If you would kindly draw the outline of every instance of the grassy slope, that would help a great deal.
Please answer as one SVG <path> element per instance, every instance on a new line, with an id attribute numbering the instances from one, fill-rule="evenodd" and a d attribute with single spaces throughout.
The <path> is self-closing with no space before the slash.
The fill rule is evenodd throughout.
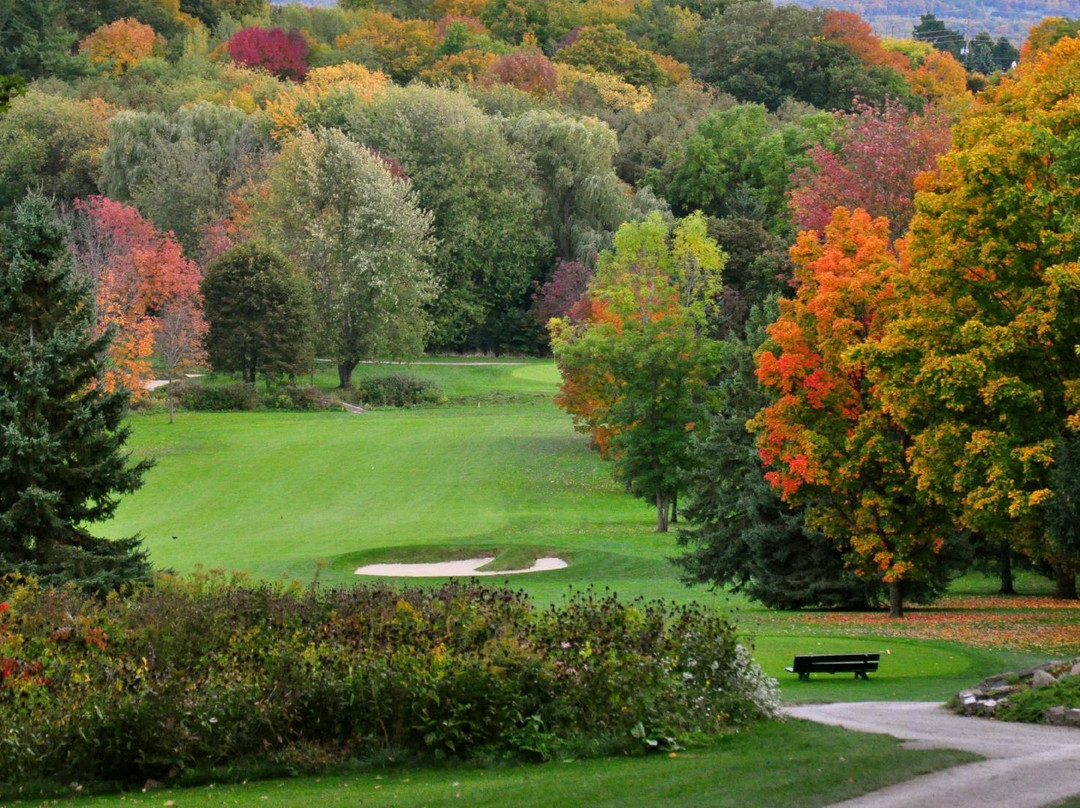
<path id="1" fill-rule="evenodd" d="M 272 806 L 296 808 L 319 805 L 380 806 L 514 806 L 518 808 L 561 806 L 617 807 L 635 805 L 656 805 L 668 808 L 787 806 L 798 808 L 831 804 L 917 775 L 975 759 L 966 753 L 937 750 L 908 750 L 888 736 L 857 734 L 800 721 L 763 724 L 747 732 L 727 736 L 712 747 L 644 758 L 597 759 L 511 767 L 404 770 L 185 789 L 101 798 L 64 801 L 60 804 L 90 808 L 120 805 L 159 806 L 173 804 L 181 808 L 212 806 Z"/>
<path id="2" fill-rule="evenodd" d="M 408 372 L 434 379 L 449 393 L 470 404 L 410 410 L 375 410 L 361 416 L 339 413 L 180 414 L 174 426 L 161 414 L 133 418 L 133 449 L 159 458 L 143 489 L 125 499 L 107 532 L 111 537 L 141 532 L 156 564 L 186 571 L 197 565 L 245 570 L 258 577 L 311 579 L 318 569 L 323 583 L 347 586 L 358 581 L 352 570 L 364 563 L 389 560 L 439 560 L 499 550 L 503 564 L 526 563 L 535 554 L 558 553 L 572 562 L 565 571 L 487 579 L 523 588 L 542 602 L 558 601 L 569 586 L 610 586 L 624 596 L 710 601 L 732 612 L 755 642 L 757 656 L 767 671 L 781 680 L 788 700 L 944 698 L 988 673 L 1032 663 L 1037 657 L 979 650 L 958 644 L 825 636 L 736 597 L 681 585 L 668 557 L 677 553 L 673 534 L 655 534 L 649 506 L 626 495 L 568 420 L 549 403 L 558 378 L 553 363 L 533 360 L 520 365 L 460 366 L 441 364 L 410 366 Z M 870 683 L 822 676 L 801 684 L 783 670 L 794 654 L 830 650 L 883 650 L 893 650 Z M 386 367 L 360 366 L 359 374 L 385 373 Z M 490 404 L 492 396 L 511 396 L 511 403 Z M 324 373 L 317 381 L 329 385 L 333 377 Z"/>

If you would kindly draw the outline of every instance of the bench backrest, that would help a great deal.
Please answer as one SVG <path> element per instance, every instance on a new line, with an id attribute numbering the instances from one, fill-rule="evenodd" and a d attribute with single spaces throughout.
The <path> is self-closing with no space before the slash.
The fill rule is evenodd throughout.
<path id="1" fill-rule="evenodd" d="M 803 655 L 794 657 L 793 670 L 798 673 L 806 672 L 836 670 L 847 672 L 855 669 L 873 671 L 877 670 L 880 659 L 880 653 L 862 653 L 858 654 L 839 654 Z"/>

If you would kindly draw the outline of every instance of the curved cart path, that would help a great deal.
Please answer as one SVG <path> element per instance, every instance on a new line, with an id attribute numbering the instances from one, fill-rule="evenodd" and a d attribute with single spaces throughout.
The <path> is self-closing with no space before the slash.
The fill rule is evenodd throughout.
<path id="1" fill-rule="evenodd" d="M 1080 729 L 1011 723 L 955 715 L 936 702 L 860 702 L 856 703 L 811 704 L 788 707 L 787 715 L 862 732 L 888 734 L 911 742 L 906 745 L 918 748 L 955 748 L 979 754 L 988 760 L 959 766 L 905 782 L 841 803 L 844 808 L 909 808 L 925 806 L 936 808 L 986 808 L 991 805 L 1012 808 L 1041 808 L 1080 794 Z"/>

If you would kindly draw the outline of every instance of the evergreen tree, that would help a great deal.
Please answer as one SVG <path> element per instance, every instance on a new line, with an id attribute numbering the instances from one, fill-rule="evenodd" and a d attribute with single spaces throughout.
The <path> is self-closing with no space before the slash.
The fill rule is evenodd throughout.
<path id="1" fill-rule="evenodd" d="M 767 403 L 767 397 L 754 378 L 754 350 L 765 338 L 764 324 L 776 314 L 775 297 L 762 308 L 752 309 L 745 341 L 733 336 L 722 343 L 719 371 L 723 380 L 706 433 L 696 446 L 699 462 L 694 464 L 687 483 L 686 505 L 681 513 L 692 526 L 680 530 L 678 542 L 689 550 L 675 560 L 687 583 L 709 583 L 739 591 L 771 608 L 798 608 L 806 606 L 865 608 L 879 599 L 882 590 L 875 582 L 862 580 L 845 567 L 842 552 L 824 535 L 806 527 L 803 508 L 786 505 L 765 478 L 765 472 L 752 434 L 746 429 L 746 422 Z"/>
<path id="2" fill-rule="evenodd" d="M 118 495 L 137 490 L 151 460 L 131 465 L 122 448 L 129 434 L 121 424 L 130 391 L 105 392 L 101 382 L 110 334 L 94 337 L 94 297 L 88 281 L 77 275 L 65 232 L 44 196 L 33 194 L 15 206 L 11 225 L 3 230 L 0 263 L 0 574 L 34 575 L 48 585 L 72 582 L 99 594 L 149 577 L 150 567 L 137 537 L 112 542 L 91 536 L 85 526 L 110 518 L 118 503 Z"/>

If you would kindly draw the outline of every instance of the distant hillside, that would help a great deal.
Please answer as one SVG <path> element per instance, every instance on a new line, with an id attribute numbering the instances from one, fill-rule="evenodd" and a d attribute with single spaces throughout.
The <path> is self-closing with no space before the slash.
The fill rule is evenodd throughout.
<path id="1" fill-rule="evenodd" d="M 969 38 L 982 31 L 988 31 L 994 39 L 1004 35 L 1018 45 L 1025 41 L 1029 28 L 1047 16 L 1080 17 L 1080 0 L 857 0 L 853 3 L 842 0 L 791 0 L 798 5 L 806 7 L 825 7 L 856 12 L 873 25 L 879 35 L 909 37 L 921 14 L 932 13 L 949 27 L 967 34 Z"/>
<path id="2" fill-rule="evenodd" d="M 1003 35 L 1019 45 L 1026 39 L 1029 28 L 1047 16 L 1080 17 L 1080 0 L 853 0 L 790 0 L 796 4 L 806 7 L 825 7 L 856 12 L 872 24 L 879 35 L 901 37 L 909 37 L 921 14 L 932 13 L 952 28 L 968 34 L 970 39 L 982 31 L 988 31 L 995 39 Z M 303 6 L 334 6 L 337 0 L 299 0 Z M 276 4 L 283 5 L 297 0 L 270 0 Z"/>

